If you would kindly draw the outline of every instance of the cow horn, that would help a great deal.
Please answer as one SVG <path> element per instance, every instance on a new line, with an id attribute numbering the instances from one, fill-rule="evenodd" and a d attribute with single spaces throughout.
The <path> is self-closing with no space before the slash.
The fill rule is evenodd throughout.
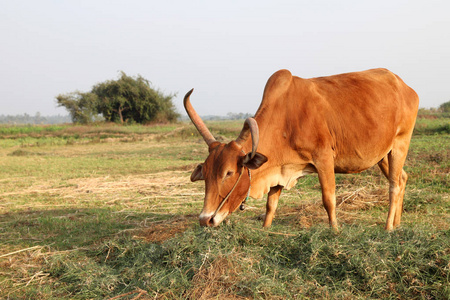
<path id="1" fill-rule="evenodd" d="M 184 100 L 184 106 L 187 113 L 193 123 L 207 144 L 208 146 L 212 143 L 216 141 L 216 140 L 206 126 L 200 117 L 196 112 L 190 102 L 190 96 L 192 93 L 194 89 L 192 89 L 185 95 Z"/>
<path id="2" fill-rule="evenodd" d="M 241 144 L 248 138 L 248 134 L 251 133 L 252 141 L 252 146 L 251 159 L 255 156 L 259 141 L 259 130 L 258 125 L 255 119 L 253 118 L 247 118 L 245 121 L 244 126 L 239 136 L 236 140 L 236 143 Z"/>

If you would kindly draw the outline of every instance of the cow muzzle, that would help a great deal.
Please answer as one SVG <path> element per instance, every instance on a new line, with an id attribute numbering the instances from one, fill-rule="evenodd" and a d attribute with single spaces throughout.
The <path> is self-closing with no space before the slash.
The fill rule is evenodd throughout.
<path id="1" fill-rule="evenodd" d="M 220 213 L 214 214 L 215 213 L 206 214 L 202 213 L 199 217 L 199 222 L 201 226 L 206 227 L 216 227 L 220 225 L 220 224 L 225 218 L 228 214 L 229 213 L 218 214 Z"/>
<path id="2" fill-rule="evenodd" d="M 214 221 L 212 217 L 213 216 L 207 216 L 205 217 L 200 215 L 199 220 L 200 226 L 207 227 L 214 227 Z"/>

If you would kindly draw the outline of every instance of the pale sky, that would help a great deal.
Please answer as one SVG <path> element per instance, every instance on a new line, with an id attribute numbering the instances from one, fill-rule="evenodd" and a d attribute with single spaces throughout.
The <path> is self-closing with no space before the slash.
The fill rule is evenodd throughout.
<path id="1" fill-rule="evenodd" d="M 56 107 L 55 96 L 77 90 L 87 92 L 97 83 L 111 79 L 117 79 L 121 70 L 132 76 L 140 74 L 165 93 L 178 93 L 174 100 L 179 112 L 184 114 L 182 98 L 189 89 L 196 88 L 191 100 L 200 115 L 225 115 L 229 112 L 255 113 L 261 100 L 264 86 L 271 74 L 280 69 L 288 69 L 296 76 L 307 78 L 384 67 L 389 69 L 398 75 L 419 94 L 421 107 L 436 107 L 450 99 L 450 0 L 386 0 L 370 1 L 358 0 L 320 1 L 281 0 L 177 1 L 127 1 L 97 0 L 80 1 L 58 0 L 0 0 L 0 114 L 34 114 L 39 111 L 42 115 L 67 114 L 65 109 Z"/>

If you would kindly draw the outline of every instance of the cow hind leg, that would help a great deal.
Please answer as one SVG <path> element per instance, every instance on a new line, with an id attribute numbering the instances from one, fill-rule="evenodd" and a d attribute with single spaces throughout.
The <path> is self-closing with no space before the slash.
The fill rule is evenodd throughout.
<path id="1" fill-rule="evenodd" d="M 270 227 L 277 207 L 280 194 L 281 194 L 282 188 L 281 186 L 275 186 L 270 189 L 267 200 L 265 220 L 264 219 L 263 227 Z"/>
<path id="2" fill-rule="evenodd" d="M 400 183 L 400 188 L 401 192 L 399 196 L 399 202 L 395 210 L 395 212 L 393 226 L 394 227 L 400 224 L 400 220 L 403 209 L 403 202 L 406 184 L 407 178 L 408 178 L 407 174 L 403 169 L 402 171 L 402 175 Z M 385 177 L 389 180 L 389 163 L 388 161 L 389 159 L 387 155 L 383 160 L 381 160 L 378 164 L 381 170 Z"/>
<path id="3" fill-rule="evenodd" d="M 387 155 L 387 161 L 385 157 L 379 164 L 380 168 L 389 180 L 389 197 L 390 203 L 387 221 L 386 222 L 386 230 L 392 230 L 394 227 L 399 225 L 403 208 L 403 199 L 405 191 L 407 178 L 408 178 L 407 173 L 402 169 L 406 158 L 408 147 L 408 143 L 399 143 L 398 147 L 394 147 L 392 151 Z"/>

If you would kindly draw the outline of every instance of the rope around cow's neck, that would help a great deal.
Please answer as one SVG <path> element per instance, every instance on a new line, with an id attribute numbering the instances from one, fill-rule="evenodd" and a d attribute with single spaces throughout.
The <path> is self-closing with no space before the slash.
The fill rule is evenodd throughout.
<path id="1" fill-rule="evenodd" d="M 249 186 L 246 198 L 243 201 L 240 206 L 240 210 L 243 211 L 245 208 L 245 204 L 248 199 L 250 195 L 251 189 L 251 172 L 249 168 L 247 168 L 249 177 Z"/>

